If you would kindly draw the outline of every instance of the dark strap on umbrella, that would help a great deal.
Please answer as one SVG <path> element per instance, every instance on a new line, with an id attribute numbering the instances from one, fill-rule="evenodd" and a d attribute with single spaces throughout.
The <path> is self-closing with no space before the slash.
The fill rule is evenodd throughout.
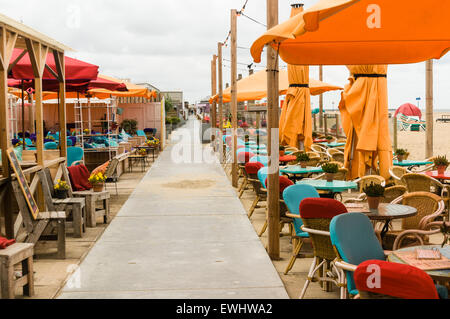
<path id="1" fill-rule="evenodd" d="M 291 84 L 289 85 L 290 89 L 292 87 L 300 87 L 309 88 L 309 84 Z"/>
<path id="2" fill-rule="evenodd" d="M 361 77 L 374 78 L 387 78 L 387 75 L 385 74 L 354 74 L 353 76 L 355 79 L 356 80 Z"/>

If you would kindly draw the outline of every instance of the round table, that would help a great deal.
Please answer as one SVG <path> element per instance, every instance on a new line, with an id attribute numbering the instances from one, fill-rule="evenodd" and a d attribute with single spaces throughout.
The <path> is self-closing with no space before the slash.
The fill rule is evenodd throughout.
<path id="1" fill-rule="evenodd" d="M 323 173 L 323 171 L 321 167 L 309 167 L 303 168 L 299 165 L 291 165 L 284 167 L 280 167 L 280 172 L 288 174 L 299 175 L 313 173 Z"/>
<path id="2" fill-rule="evenodd" d="M 348 205 L 347 208 L 349 212 L 357 212 L 364 213 L 370 219 L 374 221 L 384 221 L 385 223 L 382 230 L 380 235 L 382 240 L 389 229 L 389 225 L 392 220 L 410 217 L 417 215 L 417 209 L 413 207 L 405 205 L 394 204 L 384 203 L 380 203 L 378 210 L 372 210 L 368 208 L 368 203 L 358 205 L 358 207 Z"/>
<path id="3" fill-rule="evenodd" d="M 280 157 L 279 158 L 279 162 L 282 163 L 286 163 L 294 161 L 298 158 L 297 157 L 293 155 L 285 155 Z"/>
<path id="4" fill-rule="evenodd" d="M 433 162 L 429 161 L 423 161 L 405 160 L 401 161 L 403 162 L 398 162 L 396 159 L 393 163 L 393 165 L 397 166 L 406 167 L 410 167 L 426 165 L 433 164 Z"/>
<path id="5" fill-rule="evenodd" d="M 450 282 L 450 269 L 443 269 L 441 270 L 432 270 L 424 271 L 434 280 L 440 282 Z M 416 249 L 427 249 L 438 248 L 441 253 L 445 257 L 450 259 L 450 246 L 446 244 L 443 248 L 441 245 L 426 245 L 424 246 L 417 246 L 400 249 L 397 251 L 410 251 Z M 406 263 L 392 252 L 388 257 L 388 261 L 393 262 L 405 264 Z"/>
<path id="6" fill-rule="evenodd" d="M 329 143 L 325 142 L 327 143 L 318 143 L 329 148 L 341 147 L 347 145 L 344 143 Z"/>
<path id="7" fill-rule="evenodd" d="M 357 183 L 353 182 L 337 180 L 331 181 L 333 182 L 328 182 L 325 180 L 303 180 L 296 183 L 299 184 L 305 184 L 310 185 L 319 190 L 323 190 L 332 192 L 333 193 L 339 193 L 349 189 L 357 189 L 358 187 Z"/>
<path id="8" fill-rule="evenodd" d="M 450 171 L 445 171 L 444 174 L 438 174 L 438 172 L 436 171 L 428 171 L 424 173 L 430 177 L 440 180 L 450 180 Z"/>

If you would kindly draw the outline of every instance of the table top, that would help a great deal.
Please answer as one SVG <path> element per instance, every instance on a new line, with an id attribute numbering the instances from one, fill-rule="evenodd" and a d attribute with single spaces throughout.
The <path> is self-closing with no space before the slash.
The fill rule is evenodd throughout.
<path id="1" fill-rule="evenodd" d="M 258 144 L 254 141 L 249 141 L 244 143 L 246 144 L 244 145 L 253 145 Z"/>
<path id="2" fill-rule="evenodd" d="M 347 144 L 343 143 L 338 143 L 332 142 L 334 143 L 323 142 L 325 143 L 318 143 L 327 147 L 329 147 L 331 148 L 344 146 Z"/>
<path id="3" fill-rule="evenodd" d="M 294 161 L 298 158 L 296 156 L 292 155 L 285 155 L 280 157 L 279 156 L 279 161 L 282 162 L 289 162 Z"/>
<path id="4" fill-rule="evenodd" d="M 450 171 L 445 171 L 444 174 L 438 174 L 438 172 L 436 171 L 426 171 L 425 174 L 436 179 L 449 180 L 450 180 Z"/>
<path id="5" fill-rule="evenodd" d="M 398 162 L 396 159 L 393 163 L 393 165 L 398 166 L 406 167 L 411 166 L 417 166 L 433 164 L 433 162 L 429 161 L 424 161 L 426 160 L 421 161 L 409 160 L 403 160 L 402 162 Z"/>
<path id="6" fill-rule="evenodd" d="M 328 182 L 325 180 L 302 180 L 297 182 L 297 184 L 305 184 L 310 185 L 319 190 L 325 190 L 335 192 L 341 192 L 350 189 L 357 189 L 358 187 L 357 183 L 353 182 L 343 181 L 339 180 L 335 180 L 332 182 Z"/>
<path id="7" fill-rule="evenodd" d="M 450 259 L 450 246 L 448 245 L 444 246 L 443 248 L 439 245 L 427 245 L 423 246 L 417 246 L 400 249 L 397 251 L 410 251 L 416 249 L 427 249 L 438 248 L 441 253 L 445 257 Z M 441 270 L 436 270 L 426 271 L 427 274 L 435 280 L 440 281 L 450 281 L 450 269 L 443 269 Z M 388 257 L 388 261 L 400 263 L 404 264 L 406 263 L 394 254 L 392 252 Z"/>
<path id="8" fill-rule="evenodd" d="M 303 168 L 299 165 L 287 165 L 289 166 L 281 167 L 280 168 L 280 172 L 290 174 L 299 174 L 318 173 L 323 173 L 323 171 L 321 167 L 309 167 Z"/>
<path id="9" fill-rule="evenodd" d="M 326 139 L 315 139 L 314 138 L 313 143 L 326 143 L 329 141 Z"/>
<path id="10" fill-rule="evenodd" d="M 259 145 L 249 145 L 248 147 L 251 149 L 266 149 L 266 146 L 261 144 Z"/>
<path id="11" fill-rule="evenodd" d="M 354 204 L 356 205 L 348 204 L 346 205 L 348 212 L 359 212 L 363 213 L 367 216 L 372 220 L 390 220 L 411 217 L 417 215 L 417 209 L 413 207 L 405 205 L 394 204 L 384 203 L 380 203 L 378 210 L 370 210 L 367 203 L 360 204 Z"/>

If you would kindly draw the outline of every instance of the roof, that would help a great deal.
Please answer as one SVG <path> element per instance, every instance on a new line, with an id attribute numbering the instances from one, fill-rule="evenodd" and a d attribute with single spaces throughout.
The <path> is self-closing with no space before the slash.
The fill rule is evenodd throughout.
<path id="1" fill-rule="evenodd" d="M 28 37 L 36 41 L 38 41 L 47 46 L 54 49 L 61 51 L 74 51 L 73 49 L 53 39 L 48 36 L 37 31 L 19 22 L 0 13 L 0 25 L 6 26 L 9 30 L 14 31 L 21 35 Z M 20 45 L 20 39 L 18 39 L 18 45 Z"/>

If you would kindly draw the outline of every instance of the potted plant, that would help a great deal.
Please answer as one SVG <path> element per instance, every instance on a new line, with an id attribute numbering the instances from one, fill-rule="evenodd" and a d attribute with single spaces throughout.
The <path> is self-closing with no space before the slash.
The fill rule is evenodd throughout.
<path id="1" fill-rule="evenodd" d="M 332 163 L 327 163 L 321 166 L 321 167 L 325 174 L 326 174 L 326 178 L 327 182 L 333 182 L 334 178 L 334 174 L 338 173 L 339 169 L 339 168 L 338 164 Z"/>
<path id="2" fill-rule="evenodd" d="M 325 138 L 329 144 L 333 139 L 333 137 L 328 135 L 328 136 L 325 137 Z"/>
<path id="3" fill-rule="evenodd" d="M 138 154 L 142 156 L 146 156 L 147 154 L 147 153 L 146 149 L 141 148 L 138 150 Z"/>
<path id="4" fill-rule="evenodd" d="M 56 198 L 60 199 L 64 199 L 68 197 L 68 195 L 69 185 L 64 181 L 60 181 L 62 180 L 58 179 L 56 184 L 54 185 L 54 189 Z"/>
<path id="5" fill-rule="evenodd" d="M 311 160 L 310 159 L 309 155 L 305 152 L 302 152 L 297 154 L 297 160 L 302 168 L 306 168 L 307 167 L 307 163 Z"/>
<path id="6" fill-rule="evenodd" d="M 279 147 L 279 156 L 281 157 L 285 155 L 285 146 L 281 145 Z"/>
<path id="7" fill-rule="evenodd" d="M 105 182 L 107 178 L 108 177 L 101 172 L 97 172 L 99 173 L 93 174 L 91 175 L 88 180 L 91 184 L 93 187 L 93 191 L 96 192 L 100 192 L 103 190 L 104 182 Z"/>
<path id="8" fill-rule="evenodd" d="M 449 164 L 449 162 L 446 157 L 447 156 L 438 156 L 434 158 L 434 165 L 436 168 L 439 175 L 441 175 L 445 174 L 445 172 Z"/>
<path id="9" fill-rule="evenodd" d="M 372 182 L 368 185 L 363 188 L 363 192 L 366 194 L 368 201 L 369 209 L 374 209 L 374 210 L 378 209 L 380 201 L 380 200 L 384 195 L 385 189 L 382 185 Z"/>
<path id="10" fill-rule="evenodd" d="M 313 132 L 312 135 L 313 139 L 317 139 L 319 135 L 318 134 L 317 132 Z"/>
<path id="11" fill-rule="evenodd" d="M 397 149 L 395 153 L 395 154 L 397 157 L 398 162 L 402 162 L 405 158 L 407 154 L 407 150 L 405 149 Z"/>

